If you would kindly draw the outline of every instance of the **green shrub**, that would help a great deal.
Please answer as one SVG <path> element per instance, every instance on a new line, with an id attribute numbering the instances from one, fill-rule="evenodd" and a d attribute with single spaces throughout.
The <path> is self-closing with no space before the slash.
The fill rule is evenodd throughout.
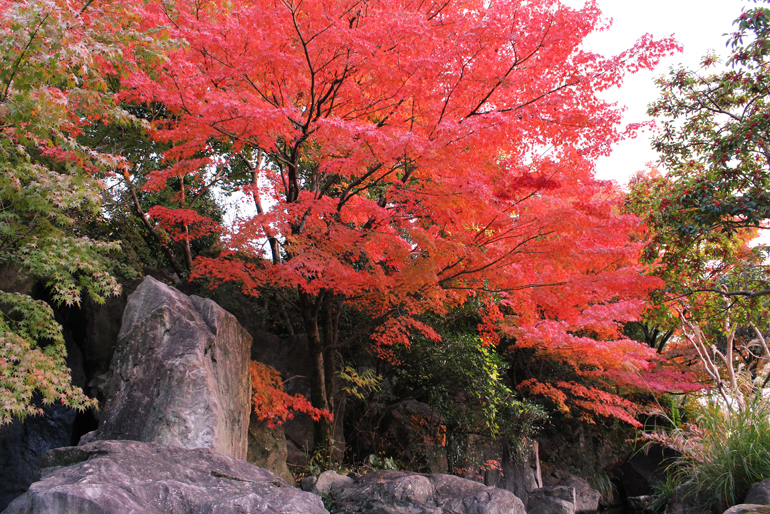
<path id="1" fill-rule="evenodd" d="M 542 408 L 521 398 L 505 383 L 506 364 L 493 347 L 488 346 L 476 334 L 447 334 L 439 345 L 415 337 L 408 356 L 397 370 L 397 379 L 400 386 L 423 393 L 418 398 L 428 404 L 440 414 L 445 424 L 446 436 L 445 449 L 450 473 L 463 474 L 468 464 L 481 459 L 483 443 L 500 438 L 506 440 L 514 460 L 523 460 L 528 453 L 530 439 L 546 421 L 548 416 Z"/>

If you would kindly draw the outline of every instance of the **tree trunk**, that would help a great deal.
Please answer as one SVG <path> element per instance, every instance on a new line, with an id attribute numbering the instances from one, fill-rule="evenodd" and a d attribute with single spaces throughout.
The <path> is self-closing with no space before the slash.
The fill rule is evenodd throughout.
<path id="1" fill-rule="evenodd" d="M 316 408 L 333 412 L 333 404 L 327 390 L 326 366 L 324 356 L 324 344 L 318 322 L 321 300 L 306 293 L 300 293 L 301 308 L 307 336 L 311 369 L 310 379 L 311 385 L 311 403 Z M 314 423 L 314 453 L 320 456 L 323 462 L 328 462 L 332 454 L 332 449 L 334 445 L 334 423 L 328 419 L 323 417 L 318 421 Z"/>

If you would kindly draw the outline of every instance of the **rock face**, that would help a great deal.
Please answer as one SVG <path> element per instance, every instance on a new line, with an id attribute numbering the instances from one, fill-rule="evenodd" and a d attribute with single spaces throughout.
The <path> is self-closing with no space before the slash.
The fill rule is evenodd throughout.
<path id="1" fill-rule="evenodd" d="M 148 276 L 129 297 L 105 389 L 106 403 L 103 409 L 98 430 L 88 440 L 134 440 L 188 448 L 210 448 L 220 453 L 246 459 L 250 388 L 248 369 L 251 338 L 232 316 L 212 301 L 194 296 L 189 296 Z"/>
<path id="2" fill-rule="evenodd" d="M 677 487 L 674 491 L 665 508 L 664 514 L 710 514 L 710 510 L 700 506 L 706 503 L 704 499 L 692 494 L 688 490 L 690 483 L 686 482 Z"/>
<path id="3" fill-rule="evenodd" d="M 42 411 L 41 415 L 29 416 L 23 423 L 16 418 L 10 423 L 0 427 L 0 512 L 15 498 L 21 494 L 40 477 L 40 462 L 44 453 L 54 448 L 76 444 L 81 435 L 95 427 L 92 411 L 81 413 L 57 403 L 45 406 L 37 396 L 33 401 Z M 68 330 L 64 330 L 67 353 L 67 365 L 72 371 L 73 383 L 81 388 L 85 387 L 85 383 L 82 356 L 78 347 L 73 341 Z"/>
<path id="4" fill-rule="evenodd" d="M 754 484 L 749 488 L 744 503 L 747 504 L 770 505 L 770 479 L 763 480 L 765 481 Z"/>
<path id="5" fill-rule="evenodd" d="M 298 394 L 309 398 L 311 391 L 308 377 L 311 375 L 310 362 L 305 356 L 309 355 L 309 351 L 306 336 L 302 335 L 290 336 L 283 339 L 258 328 L 248 327 L 255 338 L 251 350 L 251 359 L 270 365 L 279 371 L 285 383 L 285 390 L 287 394 L 294 395 Z M 296 413 L 293 418 L 286 420 L 282 425 L 285 435 L 287 450 L 286 462 L 289 468 L 307 466 L 314 444 L 313 421 L 309 415 L 302 413 Z M 243 322 L 247 321 L 248 312 L 240 312 Z M 342 434 L 336 434 L 334 439 L 343 440 Z"/>
<path id="6" fill-rule="evenodd" d="M 332 509 L 332 514 L 525 514 L 524 504 L 511 492 L 491 487 L 487 487 L 480 483 L 449 475 L 427 475 L 395 471 L 379 471 L 357 477 L 351 485 L 331 489 L 334 493 L 332 499 L 335 505 Z"/>
<path id="7" fill-rule="evenodd" d="M 243 461 L 204 449 L 193 450 L 132 441 L 98 441 L 77 447 L 69 447 L 52 450 L 43 457 L 43 479 L 33 484 L 27 492 L 12 502 L 4 514 L 120 514 L 132 512 L 146 514 L 186 514 L 190 513 L 233 514 L 253 512 L 307 514 L 322 514 L 327 512 L 318 496 L 302 492 L 290 486 L 274 474 Z"/>
<path id="8" fill-rule="evenodd" d="M 101 402 L 105 400 L 103 395 L 106 376 L 116 347 L 121 326 L 122 317 L 129 296 L 141 282 L 137 280 L 125 281 L 120 281 L 122 290 L 120 295 L 105 297 L 105 304 L 99 304 L 86 294 L 79 306 L 53 305 L 57 319 L 62 325 L 65 337 L 69 336 L 82 354 L 84 379 L 84 391 Z"/>
<path id="9" fill-rule="evenodd" d="M 388 443 L 390 448 L 384 450 L 386 454 L 392 455 L 412 469 L 421 469 L 428 470 L 432 473 L 445 473 L 448 469 L 445 449 L 442 445 L 442 440 L 446 435 L 440 431 L 445 424 L 442 416 L 427 404 L 412 399 L 399 402 L 389 408 L 382 421 L 384 428 L 383 433 L 375 435 Z"/>
<path id="10" fill-rule="evenodd" d="M 487 485 L 493 485 L 503 488 L 512 492 L 526 505 L 530 494 L 544 485 L 540 467 L 539 454 L 539 446 L 537 442 L 533 441 L 530 449 L 527 454 L 526 459 L 522 462 L 518 462 L 510 458 L 510 451 L 503 451 L 502 474 L 498 484 L 490 481 L 486 480 Z"/>
<path id="11" fill-rule="evenodd" d="M 45 288 L 31 277 L 25 276 L 19 268 L 11 266 L 0 268 L 0 290 L 22 293 L 51 303 L 57 322 L 61 323 L 67 351 L 67 366 L 71 369 L 72 382 L 91 396 L 103 400 L 99 388 L 100 378 L 108 370 L 120 326 L 120 322 L 126 301 L 126 291 L 134 289 L 139 282 L 122 283 L 124 293 L 117 297 L 107 297 L 105 305 L 98 305 L 86 295 L 80 308 L 54 304 Z M 0 512 L 40 477 L 40 462 L 44 453 L 53 448 L 77 444 L 82 435 L 97 428 L 98 422 L 95 411 L 78 412 L 58 404 L 45 406 L 36 398 L 35 401 L 42 410 L 42 415 L 30 416 L 23 423 L 17 419 L 0 428 Z"/>
<path id="12" fill-rule="evenodd" d="M 56 404 L 44 406 L 42 415 L 29 417 L 25 422 L 15 420 L 11 423 L 0 427 L 0 512 L 14 499 L 27 490 L 31 484 L 40 478 L 40 462 L 44 453 L 50 449 L 73 444 L 71 438 L 76 412 L 69 408 Z"/>

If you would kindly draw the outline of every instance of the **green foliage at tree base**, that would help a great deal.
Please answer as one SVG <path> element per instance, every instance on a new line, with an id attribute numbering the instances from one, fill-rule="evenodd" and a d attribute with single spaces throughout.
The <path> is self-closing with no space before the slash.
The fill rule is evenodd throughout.
<path id="1" fill-rule="evenodd" d="M 399 351 L 405 356 L 397 370 L 398 385 L 420 393 L 423 400 L 436 410 L 443 418 L 446 428 L 446 452 L 450 471 L 462 469 L 471 456 L 479 451 L 477 447 L 496 439 L 501 438 L 508 442 L 515 460 L 523 460 L 529 450 L 528 441 L 548 418 L 545 411 L 539 406 L 522 399 L 507 386 L 505 379 L 506 365 L 493 347 L 486 345 L 478 336 L 469 334 L 447 335 L 440 344 L 416 338 L 409 349 Z"/>

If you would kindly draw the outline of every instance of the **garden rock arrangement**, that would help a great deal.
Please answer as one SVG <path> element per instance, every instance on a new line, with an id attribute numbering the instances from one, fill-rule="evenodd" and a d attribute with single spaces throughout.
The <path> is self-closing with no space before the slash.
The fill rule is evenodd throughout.
<path id="1" fill-rule="evenodd" d="M 329 485 L 326 493 L 329 500 L 332 514 L 526 514 L 522 501 L 511 492 L 454 476 L 437 474 L 430 475 L 397 471 L 377 471 L 346 480 L 342 477 L 321 476 L 317 481 Z M 321 494 L 316 482 L 311 486 Z"/>
<path id="2" fill-rule="evenodd" d="M 24 494 L 11 503 L 4 514 L 120 514 L 131 512 L 150 514 L 226 513 L 231 514 L 255 512 L 273 513 L 322 514 L 327 512 L 320 497 L 300 491 L 272 473 L 235 458 L 223 455 L 208 449 L 188 449 L 134 441 L 98 441 L 77 447 L 68 447 L 52 450 L 45 455 L 43 462 L 43 477 Z"/>
<path id="3" fill-rule="evenodd" d="M 324 500 L 333 514 L 526 514 L 524 502 L 510 491 L 450 475 L 381 471 L 347 477 L 331 471 L 302 480 L 304 492 L 291 486 L 285 463 L 286 448 L 284 438 L 249 432 L 250 390 L 248 367 L 251 337 L 234 318 L 213 301 L 186 295 L 148 276 L 128 298 L 115 350 L 103 390 L 105 402 L 98 429 L 83 436 L 77 447 L 66 437 L 43 456 L 41 478 L 7 507 L 6 514 L 40 514 L 185 513 L 285 512 L 295 514 L 325 514 Z M 530 514 L 574 514 L 579 504 L 573 484 L 541 489 L 536 449 L 533 462 L 524 463 L 527 473 L 506 473 L 509 487 L 522 477 L 530 477 L 521 491 L 529 496 Z M 273 469 L 283 477 L 245 461 L 247 455 L 272 462 Z M 259 426 L 251 419 L 253 432 Z"/>

